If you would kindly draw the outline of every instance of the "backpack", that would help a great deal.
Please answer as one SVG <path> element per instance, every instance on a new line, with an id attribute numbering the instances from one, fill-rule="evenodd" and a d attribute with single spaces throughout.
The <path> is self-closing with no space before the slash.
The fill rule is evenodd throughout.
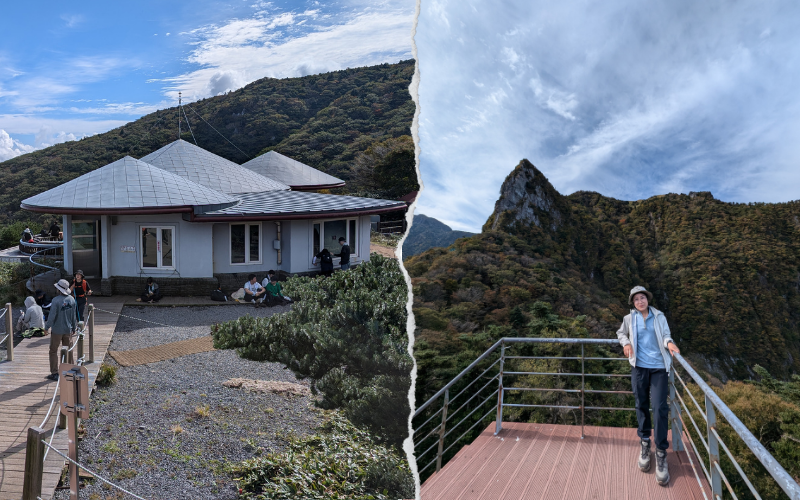
<path id="1" fill-rule="evenodd" d="M 332 264 L 333 260 L 331 255 L 328 253 L 326 253 L 321 256 L 321 263 L 330 264 Z"/>
<path id="2" fill-rule="evenodd" d="M 227 295 L 221 290 L 217 289 L 212 291 L 210 295 L 210 299 L 216 301 L 227 301 Z"/>

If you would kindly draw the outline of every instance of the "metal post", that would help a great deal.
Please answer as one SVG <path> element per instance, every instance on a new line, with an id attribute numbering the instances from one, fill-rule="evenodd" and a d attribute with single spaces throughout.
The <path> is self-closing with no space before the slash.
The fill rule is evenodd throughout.
<path id="1" fill-rule="evenodd" d="M 503 406 L 504 398 L 503 373 L 504 369 L 505 347 L 504 341 L 501 345 L 501 355 L 499 365 L 499 384 L 498 397 L 496 421 L 496 429 L 494 434 L 497 435 L 502 429 Z"/>
<path id="2" fill-rule="evenodd" d="M 442 457 L 444 445 L 444 441 L 446 430 L 446 424 L 449 401 L 449 389 L 445 389 L 444 398 L 442 414 L 442 418 L 440 428 L 440 433 L 438 447 L 436 466 L 437 473 L 441 468 L 442 464 Z"/>
<path id="3" fill-rule="evenodd" d="M 77 358 L 79 364 L 81 362 L 79 361 L 83 358 L 84 352 L 84 339 L 83 335 L 79 333 L 78 335 L 77 342 Z"/>
<path id="4" fill-rule="evenodd" d="M 13 330 L 12 307 L 11 303 L 6 303 L 5 307 L 6 309 L 6 332 L 8 335 L 6 341 L 7 357 L 7 361 L 13 361 L 13 352 L 14 344 L 13 346 L 14 339 Z"/>
<path id="5" fill-rule="evenodd" d="M 669 373 L 669 389 L 670 411 L 670 418 L 672 433 L 672 447 L 674 451 L 684 451 L 684 447 L 682 437 L 681 408 L 676 396 L 675 378 L 674 375 L 675 366 L 673 365 Z"/>
<path id="6" fill-rule="evenodd" d="M 93 304 L 88 304 L 88 326 L 89 344 L 88 363 L 94 363 L 94 340 L 93 336 L 94 332 L 94 308 Z"/>
<path id="7" fill-rule="evenodd" d="M 584 433 L 585 413 L 585 398 L 584 400 L 585 392 L 585 358 L 584 360 L 585 352 L 585 344 L 581 343 L 581 439 L 584 439 L 585 435 Z"/>
<path id="8" fill-rule="evenodd" d="M 42 487 L 44 446 L 43 439 L 47 436 L 48 432 L 36 427 L 28 428 L 25 462 L 23 489 L 22 500 L 35 500 L 42 495 Z"/>
<path id="9" fill-rule="evenodd" d="M 719 444 L 712 429 L 716 430 L 716 417 L 714 405 L 706 394 L 705 401 L 705 406 L 707 418 L 707 433 L 709 449 L 709 470 L 711 477 L 711 485 L 713 498 L 722 498 L 721 476 L 719 470 L 714 466 L 715 462 L 719 464 L 720 457 L 719 452 Z"/>

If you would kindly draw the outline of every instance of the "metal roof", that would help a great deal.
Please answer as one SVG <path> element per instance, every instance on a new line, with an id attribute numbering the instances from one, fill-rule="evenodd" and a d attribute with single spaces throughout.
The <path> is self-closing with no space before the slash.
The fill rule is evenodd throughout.
<path id="1" fill-rule="evenodd" d="M 279 181 L 268 178 L 253 171 L 187 142 L 179 139 L 142 158 L 142 161 L 180 176 L 200 185 L 228 194 L 288 190 L 289 186 Z"/>
<path id="2" fill-rule="evenodd" d="M 197 214 L 196 219 L 252 216 L 259 217 L 279 216 L 283 217 L 304 216 L 301 218 L 310 218 L 334 213 L 338 215 L 349 213 L 355 214 L 374 213 L 405 209 L 406 204 L 402 202 L 387 200 L 296 191 L 273 191 L 275 192 L 252 193 L 239 195 L 240 203 L 236 205 L 214 210 L 205 211 Z"/>
<path id="3" fill-rule="evenodd" d="M 132 210 L 153 207 L 165 208 L 172 207 L 191 207 L 204 206 L 211 208 L 236 203 L 237 199 L 193 182 L 167 171 L 131 157 L 128 156 L 32 197 L 22 200 L 22 208 L 37 211 L 47 209 L 57 213 L 67 213 L 74 211 L 101 209 Z"/>
<path id="4" fill-rule="evenodd" d="M 274 151 L 270 151 L 241 165 L 263 176 L 280 181 L 294 189 L 320 189 L 343 186 L 346 182 L 342 180 Z"/>

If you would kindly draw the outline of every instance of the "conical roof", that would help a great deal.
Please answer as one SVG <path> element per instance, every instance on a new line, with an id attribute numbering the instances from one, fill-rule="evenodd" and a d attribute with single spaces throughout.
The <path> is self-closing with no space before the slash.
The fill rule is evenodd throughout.
<path id="1" fill-rule="evenodd" d="M 305 190 L 322 189 L 343 186 L 346 182 L 274 151 L 270 151 L 241 165 L 265 177 L 277 180 L 289 186 L 294 190 Z"/>
<path id="2" fill-rule="evenodd" d="M 138 209 L 152 207 L 184 207 L 230 205 L 237 203 L 237 199 L 193 182 L 167 171 L 131 157 L 128 156 L 23 201 L 22 208 L 37 211 L 50 210 L 56 213 L 68 213 L 72 211 L 107 209 L 126 210 L 134 211 Z"/>
<path id="3" fill-rule="evenodd" d="M 289 186 L 259 174 L 183 140 L 177 140 L 142 158 L 140 160 L 185 178 L 193 182 L 227 194 L 288 190 Z"/>

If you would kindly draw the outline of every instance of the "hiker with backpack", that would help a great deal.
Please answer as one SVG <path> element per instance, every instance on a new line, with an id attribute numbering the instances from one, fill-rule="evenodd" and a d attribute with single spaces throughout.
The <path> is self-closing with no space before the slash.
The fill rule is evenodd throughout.
<path id="1" fill-rule="evenodd" d="M 330 277 L 333 271 L 333 260 L 331 254 L 326 247 L 314 257 L 313 265 L 320 265 L 321 269 L 321 274 L 326 277 Z"/>
<path id="2" fill-rule="evenodd" d="M 87 301 L 87 296 L 92 294 L 92 290 L 88 283 L 84 278 L 84 274 L 82 270 L 76 270 L 75 277 L 70 287 L 70 290 L 74 295 L 77 306 L 77 321 L 84 321 L 84 311 Z"/>

